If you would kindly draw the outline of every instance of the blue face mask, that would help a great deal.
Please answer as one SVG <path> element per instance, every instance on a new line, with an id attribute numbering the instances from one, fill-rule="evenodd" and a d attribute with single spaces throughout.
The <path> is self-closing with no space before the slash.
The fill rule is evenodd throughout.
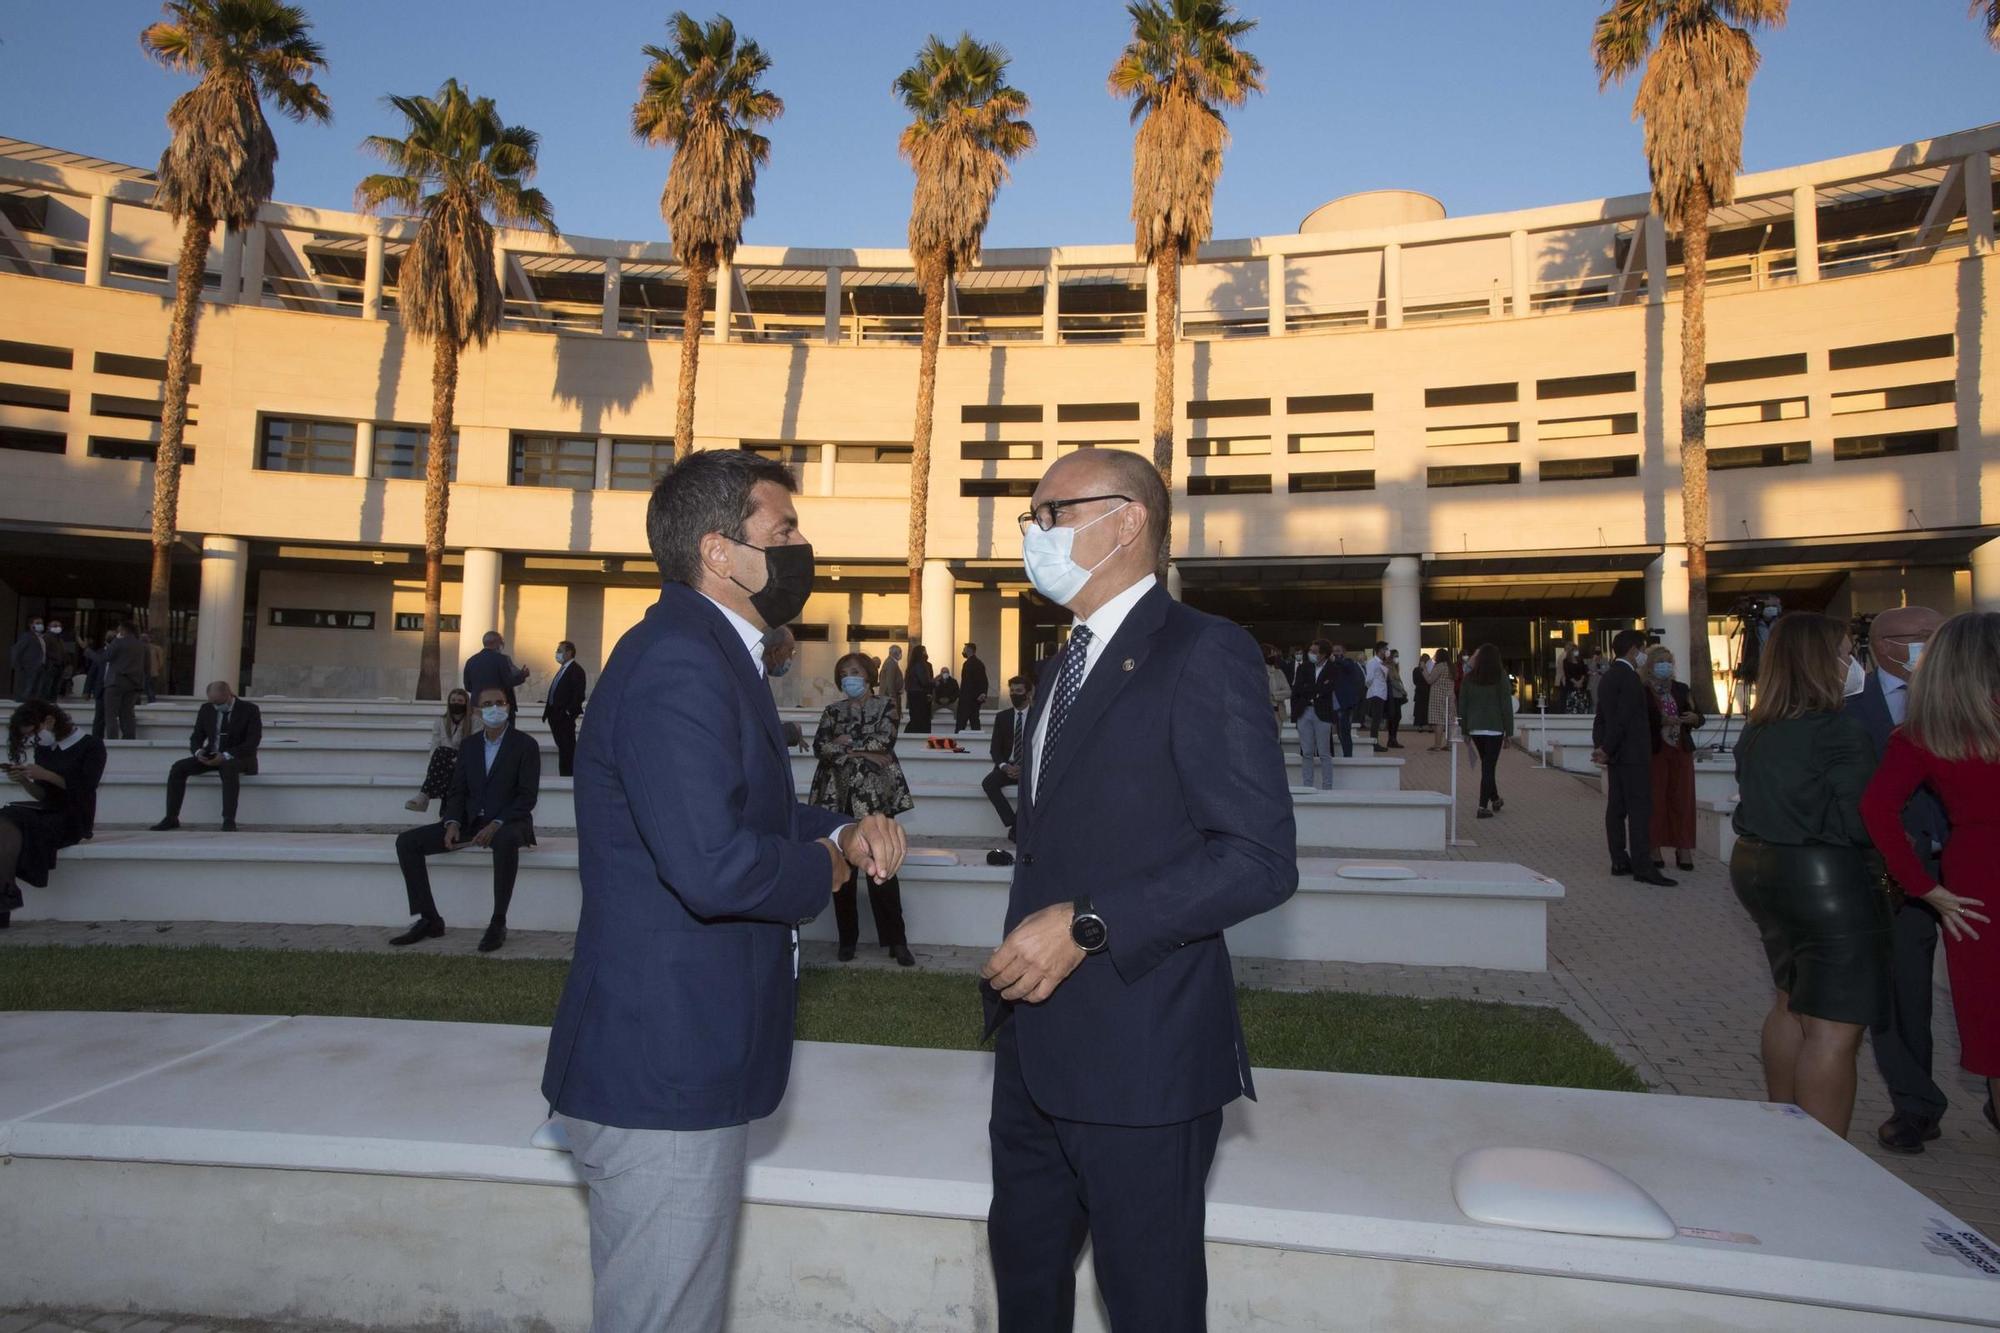
<path id="1" fill-rule="evenodd" d="M 1907 645 L 1906 656 L 1906 669 L 1913 670 L 1917 667 L 1925 649 L 1926 645 L 1923 641 L 1914 641 Z"/>
<path id="2" fill-rule="evenodd" d="M 767 666 L 767 677 L 776 678 L 787 675 L 792 665 L 792 660 L 788 659 L 777 666 Z"/>
<path id="3" fill-rule="evenodd" d="M 1664 661 L 1653 664 L 1652 673 L 1661 680 L 1672 680 L 1674 673 L 1674 664 Z"/>
<path id="4" fill-rule="evenodd" d="M 859 699 L 866 693 L 866 683 L 862 678 L 851 676 L 841 677 L 840 687 L 844 695 L 850 699 Z"/>

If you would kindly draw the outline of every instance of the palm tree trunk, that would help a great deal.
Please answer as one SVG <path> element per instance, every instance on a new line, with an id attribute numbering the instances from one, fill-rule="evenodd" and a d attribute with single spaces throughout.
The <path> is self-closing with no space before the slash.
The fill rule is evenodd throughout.
<path id="1" fill-rule="evenodd" d="M 706 308 L 706 288 L 714 266 L 704 254 L 687 267 L 676 419 L 675 454 L 677 461 L 686 457 L 692 451 L 699 353 Z"/>
<path id="2" fill-rule="evenodd" d="M 1155 308 L 1155 378 L 1153 412 L 1153 461 L 1170 496 L 1173 488 L 1174 450 L 1175 360 L 1178 327 L 1180 248 L 1177 242 L 1171 242 L 1155 250 L 1156 289 Z M 1166 537 L 1156 562 L 1163 583 L 1169 561 L 1171 536 Z"/>
<path id="3" fill-rule="evenodd" d="M 922 576 L 927 543 L 928 497 L 930 477 L 937 361 L 943 333 L 943 316 L 948 276 L 942 263 L 932 263 L 923 277 L 924 305 L 919 376 L 912 442 L 908 552 L 908 636 L 913 645 L 921 641 L 923 631 Z"/>
<path id="4" fill-rule="evenodd" d="M 161 439 L 156 453 L 152 513 L 152 555 L 147 624 L 171 664 L 171 582 L 172 548 L 177 536 L 177 513 L 186 420 L 189 377 L 212 222 L 192 215 L 184 222 L 167 354 Z"/>
<path id="5" fill-rule="evenodd" d="M 442 577 L 449 502 L 449 462 L 459 354 L 458 344 L 447 334 L 433 343 L 433 399 L 425 477 L 425 560 L 424 623 L 416 697 L 421 700 L 441 699 L 441 663 Z"/>
<path id="6" fill-rule="evenodd" d="M 1708 573 L 1709 503 L 1706 443 L 1706 354 L 1705 295 L 1710 195 L 1705 183 L 1697 183 L 1689 200 L 1682 229 L 1684 267 L 1681 320 L 1681 469 L 1684 535 L 1688 561 L 1689 677 L 1695 710 L 1708 716 L 1717 711 L 1708 633 Z"/>

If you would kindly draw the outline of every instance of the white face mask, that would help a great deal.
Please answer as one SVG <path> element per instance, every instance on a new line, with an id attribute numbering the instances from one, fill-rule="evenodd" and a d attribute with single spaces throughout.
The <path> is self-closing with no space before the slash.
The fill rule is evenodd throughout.
<path id="1" fill-rule="evenodd" d="M 1907 645 L 1906 656 L 1906 670 L 1914 670 L 1918 665 L 1926 646 L 1924 641 L 1914 641 Z"/>
<path id="2" fill-rule="evenodd" d="M 1128 507 L 1122 505 L 1077 527 L 1044 529 L 1032 524 L 1023 537 L 1023 565 L 1029 580 L 1038 593 L 1057 604 L 1066 606 L 1084 587 L 1099 568 L 1116 554 L 1116 546 L 1092 567 L 1082 567 L 1071 557 L 1076 534 Z"/>
<path id="3" fill-rule="evenodd" d="M 1862 693 L 1866 683 L 1866 674 L 1857 658 L 1849 658 L 1845 676 L 1844 697 L 1853 697 Z"/>
<path id="4" fill-rule="evenodd" d="M 487 727 L 496 728 L 505 724 L 508 716 L 507 708 L 503 705 L 484 706 L 481 710 L 481 717 Z"/>
<path id="5" fill-rule="evenodd" d="M 44 727 L 37 732 L 35 739 L 38 745 L 44 747 L 54 747 L 57 742 L 57 737 L 51 729 Z"/>

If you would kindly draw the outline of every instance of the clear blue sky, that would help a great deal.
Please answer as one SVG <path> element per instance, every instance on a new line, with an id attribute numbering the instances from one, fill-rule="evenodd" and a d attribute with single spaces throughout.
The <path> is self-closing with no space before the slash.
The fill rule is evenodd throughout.
<path id="1" fill-rule="evenodd" d="M 1215 206 L 1218 237 L 1289 231 L 1318 203 L 1354 190 L 1400 186 L 1437 194 L 1454 216 L 1637 191 L 1646 185 L 1629 86 L 1598 93 L 1587 50 L 1595 0 L 1456 0 L 1362 4 L 1344 0 L 1254 0 L 1241 8 L 1260 23 L 1246 43 L 1265 63 L 1269 92 L 1231 118 L 1234 136 Z M 894 147 L 903 116 L 888 87 L 929 30 L 952 34 L 965 26 L 1012 52 L 1012 80 L 1030 95 L 1041 146 L 1020 163 L 998 201 L 987 239 L 992 246 L 1128 240 L 1130 134 L 1125 107 L 1107 95 L 1103 79 L 1129 28 L 1121 5 L 1100 0 L 1010 0 L 1006 3 L 734 0 L 725 9 L 775 60 L 769 83 L 787 102 L 746 237 L 750 242 L 840 246 L 902 246 L 910 178 Z M 274 121 L 281 146 L 277 196 L 288 202 L 343 209 L 370 162 L 356 147 L 364 134 L 395 130 L 383 93 L 432 91 L 449 75 L 496 99 L 503 115 L 542 134 L 542 183 L 565 230 L 636 240 L 661 236 L 657 200 L 669 157 L 633 143 L 627 128 L 645 43 L 662 40 L 670 5 L 629 0 L 305 0 L 330 61 L 331 128 Z M 1764 65 L 1753 88 L 1744 158 L 1753 171 L 1883 146 L 2000 119 L 2000 55 L 1988 50 L 1960 0 L 1799 0 L 1789 27 L 1763 36 Z M 0 133 L 151 167 L 163 146 L 165 108 L 187 84 L 144 58 L 135 35 L 159 10 L 143 0 L 11 0 L 0 23 Z"/>

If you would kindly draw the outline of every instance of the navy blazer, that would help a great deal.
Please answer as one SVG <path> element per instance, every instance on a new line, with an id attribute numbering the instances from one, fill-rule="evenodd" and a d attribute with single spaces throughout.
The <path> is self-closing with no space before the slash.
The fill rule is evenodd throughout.
<path id="1" fill-rule="evenodd" d="M 1651 691 L 1636 669 L 1619 670 L 1619 661 L 1614 661 L 1599 681 L 1592 737 L 1594 746 L 1603 751 L 1612 765 L 1648 764 L 1662 746 L 1661 719 Z"/>
<path id="2" fill-rule="evenodd" d="M 500 747 L 489 770 L 485 763 L 486 739 L 483 729 L 462 740 L 441 809 L 442 821 L 457 823 L 467 838 L 491 822 L 530 822 L 538 799 L 541 757 L 539 744 L 510 725 L 501 737 Z"/>
<path id="3" fill-rule="evenodd" d="M 1911 840 L 1913 848 L 1928 873 L 1934 878 L 1939 875 L 1941 858 L 1939 851 L 1949 838 L 1949 820 L 1941 801 L 1929 787 L 1925 785 L 1911 796 L 1903 811 L 1903 825 Z M 1895 728 L 1880 680 L 1879 669 L 1867 672 L 1865 685 L 1861 694 L 1847 701 L 1845 707 L 1863 723 L 1873 745 L 1876 758 L 1880 759 Z"/>
<path id="4" fill-rule="evenodd" d="M 989 1032 L 1011 1016 L 1027 1088 L 1041 1110 L 1060 1118 L 1133 1127 L 1189 1120 L 1254 1091 L 1223 930 L 1288 900 L 1297 887 L 1296 833 L 1283 753 L 1274 742 L 1267 677 L 1257 644 L 1241 627 L 1178 603 L 1157 585 L 1137 602 L 1084 681 L 1039 785 L 1025 786 L 1016 827 L 1017 856 L 1005 927 L 1009 931 L 1038 909 L 1088 896 L 1110 931 L 1107 951 L 1086 958 L 1043 1004 L 1008 1004 L 984 987 Z M 1060 662 L 1043 673 L 1051 685 L 1034 704 L 1036 718 L 1053 696 Z M 1036 757 L 1031 743 L 1024 770 L 1032 779 Z"/>
<path id="5" fill-rule="evenodd" d="M 572 964 L 553 1026 L 542 1088 L 555 1111 L 595 1123 L 626 1128 L 697 1130 L 740 1124 L 773 1113 L 787 1085 L 796 1007 L 794 928 L 830 905 L 831 867 L 821 840 L 851 821 L 849 817 L 799 803 L 775 702 L 737 631 L 714 604 L 688 586 L 669 582 L 641 622 L 622 637 L 600 674 L 574 764 L 582 902 Z"/>

